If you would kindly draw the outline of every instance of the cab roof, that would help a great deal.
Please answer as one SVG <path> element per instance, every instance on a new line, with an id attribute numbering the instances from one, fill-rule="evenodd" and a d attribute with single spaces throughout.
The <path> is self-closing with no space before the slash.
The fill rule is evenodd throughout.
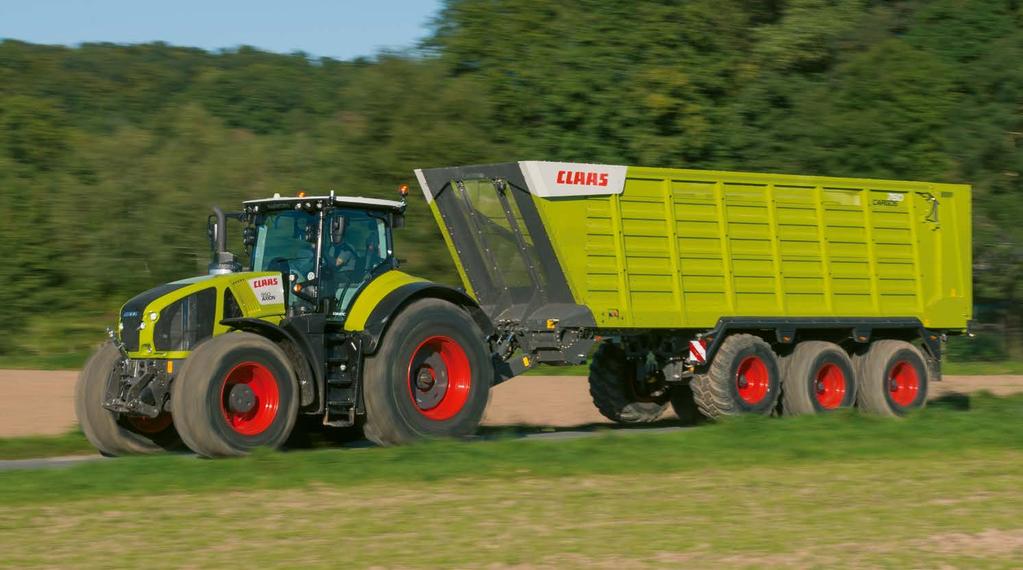
<path id="1" fill-rule="evenodd" d="M 390 200 L 357 196 L 305 196 L 301 197 L 295 196 L 284 196 L 276 195 L 270 198 L 243 201 L 243 205 L 247 207 L 252 206 L 271 206 L 279 204 L 290 208 L 301 202 L 315 203 L 320 202 L 327 204 L 332 200 L 334 205 L 343 206 L 358 206 L 370 208 L 400 211 L 404 210 L 406 204 L 401 201 Z"/>

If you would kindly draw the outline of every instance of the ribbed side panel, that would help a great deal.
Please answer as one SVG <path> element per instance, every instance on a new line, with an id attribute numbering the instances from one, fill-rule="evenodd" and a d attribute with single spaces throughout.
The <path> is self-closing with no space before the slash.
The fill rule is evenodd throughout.
<path id="1" fill-rule="evenodd" d="M 720 317 L 918 317 L 927 326 L 963 328 L 971 313 L 969 225 L 969 187 L 912 182 L 695 171 L 630 167 L 622 195 L 536 200 L 558 256 L 578 300 L 591 308 L 599 325 L 645 328 L 713 326 Z"/>

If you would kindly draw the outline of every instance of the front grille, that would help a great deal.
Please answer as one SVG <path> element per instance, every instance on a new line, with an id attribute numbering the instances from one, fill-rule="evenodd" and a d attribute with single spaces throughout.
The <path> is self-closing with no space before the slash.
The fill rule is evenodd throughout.
<path id="1" fill-rule="evenodd" d="M 126 351 L 134 352 L 139 350 L 139 331 L 138 327 L 141 321 L 141 313 L 130 313 L 138 316 L 122 316 L 121 322 L 122 328 L 120 335 L 121 341 L 124 345 Z"/>
<path id="2" fill-rule="evenodd" d="M 138 328 L 145 316 L 145 310 L 150 303 L 166 294 L 185 286 L 181 283 L 170 283 L 153 288 L 138 295 L 126 302 L 121 311 L 120 322 L 122 326 L 120 333 L 121 342 L 125 345 L 125 350 L 131 352 L 139 351 L 139 332 Z"/>
<path id="3" fill-rule="evenodd" d="M 162 310 L 154 330 L 154 348 L 159 351 L 185 351 L 190 350 L 201 341 L 212 336 L 213 332 L 217 296 L 215 288 L 208 288 L 176 301 Z"/>

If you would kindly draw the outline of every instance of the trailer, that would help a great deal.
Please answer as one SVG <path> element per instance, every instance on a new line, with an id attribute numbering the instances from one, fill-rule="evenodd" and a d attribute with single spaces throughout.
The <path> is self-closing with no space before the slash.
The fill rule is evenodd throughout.
<path id="1" fill-rule="evenodd" d="M 416 176 L 455 261 L 464 286 L 496 329 L 496 347 L 505 365 L 497 370 L 498 382 L 538 363 L 575 364 L 587 361 L 596 342 L 588 377 L 595 405 L 606 417 L 622 423 L 655 420 L 670 403 L 682 420 L 745 413 L 814 413 L 855 406 L 876 414 L 902 415 L 925 404 L 928 382 L 940 380 L 941 349 L 947 336 L 966 333 L 972 310 L 970 186 L 952 184 L 531 161 L 417 170 Z"/>

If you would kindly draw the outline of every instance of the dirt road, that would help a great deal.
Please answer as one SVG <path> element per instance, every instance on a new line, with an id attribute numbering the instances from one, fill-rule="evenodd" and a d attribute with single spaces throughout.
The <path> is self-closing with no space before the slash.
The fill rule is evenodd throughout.
<path id="1" fill-rule="evenodd" d="M 585 377 L 571 377 L 532 376 L 516 378 L 495 388 L 483 423 L 489 425 L 537 425 L 561 427 L 607 422 L 591 404 Z M 64 433 L 74 427 L 73 393 L 77 372 L 62 371 L 0 370 L 0 438 L 33 435 L 51 435 Z M 947 376 L 944 381 L 932 386 L 931 398 L 952 392 L 972 392 L 986 389 L 996 394 L 1023 392 L 1023 376 Z"/>

